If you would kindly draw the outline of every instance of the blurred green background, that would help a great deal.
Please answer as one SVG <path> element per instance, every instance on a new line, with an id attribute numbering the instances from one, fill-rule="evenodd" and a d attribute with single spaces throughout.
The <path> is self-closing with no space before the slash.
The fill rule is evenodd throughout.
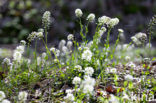
<path id="1" fill-rule="evenodd" d="M 48 41 L 50 43 L 56 43 L 61 39 L 66 38 L 66 36 L 70 33 L 74 33 L 78 39 L 81 36 L 78 34 L 79 26 L 77 25 L 76 18 L 74 14 L 75 9 L 77 8 L 81 8 L 84 13 L 84 21 L 88 14 L 91 13 L 95 13 L 97 18 L 98 17 L 104 15 L 106 15 L 112 17 L 118 17 L 120 20 L 120 24 L 115 28 L 122 28 L 125 30 L 125 34 L 128 42 L 129 38 L 137 32 L 146 32 L 149 21 L 156 12 L 156 0 L 0 0 L 0 44 L 16 44 L 22 39 L 26 40 L 27 37 L 30 32 L 36 30 L 42 26 L 42 14 L 47 10 L 51 11 L 52 15 L 52 24 L 50 27 Z M 90 26 L 89 24 L 90 31 L 88 37 L 89 38 L 91 38 L 94 33 L 95 24 L 91 24 Z M 156 31 L 154 31 L 153 38 L 156 38 Z M 111 35 L 112 39 L 111 40 L 117 36 L 115 35 Z M 118 31 L 115 29 L 113 33 L 115 34 Z"/>

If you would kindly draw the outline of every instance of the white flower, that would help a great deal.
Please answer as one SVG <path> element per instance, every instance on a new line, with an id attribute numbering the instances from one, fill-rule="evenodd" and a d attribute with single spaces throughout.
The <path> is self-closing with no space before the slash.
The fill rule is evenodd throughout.
<path id="1" fill-rule="evenodd" d="M 91 48 L 90 47 L 92 46 L 93 42 L 94 41 L 90 41 L 87 45 L 87 47 Z"/>
<path id="2" fill-rule="evenodd" d="M 89 50 L 89 47 L 83 47 L 84 50 Z"/>
<path id="3" fill-rule="evenodd" d="M 22 40 L 21 39 L 20 44 L 25 46 L 26 45 L 26 41 L 24 40 Z"/>
<path id="4" fill-rule="evenodd" d="M 9 100 L 5 99 L 0 103 L 11 103 Z"/>
<path id="5" fill-rule="evenodd" d="M 4 92 L 2 91 L 0 91 L 0 101 L 1 101 L 6 97 Z"/>
<path id="6" fill-rule="evenodd" d="M 111 18 L 110 18 L 106 16 L 101 16 L 103 17 L 99 17 L 98 20 L 98 21 L 100 25 L 107 24 L 108 24 Z"/>
<path id="7" fill-rule="evenodd" d="M 63 98 L 70 101 L 74 101 L 74 95 L 70 93 L 69 93 Z"/>
<path id="8" fill-rule="evenodd" d="M 83 13 L 81 10 L 81 8 L 80 10 L 79 8 L 75 10 L 75 13 L 76 17 L 82 17 Z"/>
<path id="9" fill-rule="evenodd" d="M 125 76 L 125 80 L 128 81 L 133 81 L 133 76 L 129 74 L 128 74 Z"/>
<path id="10" fill-rule="evenodd" d="M 82 54 L 82 59 L 87 61 L 91 61 L 92 56 L 92 52 L 89 50 L 85 50 Z"/>
<path id="11" fill-rule="evenodd" d="M 110 20 L 108 24 L 110 27 L 113 27 L 119 23 L 119 19 L 117 18 L 114 18 L 110 19 Z"/>
<path id="12" fill-rule="evenodd" d="M 63 46 L 62 48 L 62 52 L 65 54 L 70 52 L 69 51 L 67 47 L 65 46 Z"/>
<path id="13" fill-rule="evenodd" d="M 125 59 L 127 61 L 131 60 L 130 59 L 130 56 L 126 56 Z"/>
<path id="14" fill-rule="evenodd" d="M 60 55 L 60 50 L 57 49 L 53 47 L 51 47 L 50 50 L 51 52 L 52 50 L 53 54 L 54 52 L 57 57 Z"/>
<path id="15" fill-rule="evenodd" d="M 70 89 L 67 89 L 66 91 L 67 95 L 68 93 L 72 93 L 74 91 Z"/>
<path id="16" fill-rule="evenodd" d="M 24 52 L 24 48 L 25 48 L 22 44 L 21 46 L 17 46 L 15 52 L 17 51 L 21 53 L 22 55 Z"/>
<path id="17" fill-rule="evenodd" d="M 85 85 L 83 89 L 83 93 L 87 93 L 92 94 L 94 90 L 94 87 L 91 85 Z"/>
<path id="18" fill-rule="evenodd" d="M 103 97 L 106 97 L 107 96 L 107 92 L 105 91 L 101 91 Z"/>
<path id="19" fill-rule="evenodd" d="M 132 62 L 128 63 L 125 65 L 132 68 L 135 68 L 137 66 Z"/>
<path id="20" fill-rule="evenodd" d="M 51 46 L 50 51 L 55 52 L 56 48 L 52 47 Z"/>
<path id="21" fill-rule="evenodd" d="M 44 29 L 43 28 L 39 28 L 38 31 L 39 32 L 40 32 L 44 33 Z"/>
<path id="22" fill-rule="evenodd" d="M 122 47 L 119 43 L 116 47 L 117 50 L 121 50 L 122 48 Z"/>
<path id="23" fill-rule="evenodd" d="M 95 14 L 92 13 L 88 15 L 87 19 L 89 22 L 93 22 L 95 18 Z"/>
<path id="24" fill-rule="evenodd" d="M 129 96 L 125 93 L 124 92 L 124 96 L 121 98 L 125 100 L 130 100 Z"/>
<path id="25" fill-rule="evenodd" d="M 72 80 L 73 85 L 74 83 L 75 85 L 80 84 L 81 80 L 81 78 L 79 77 L 74 77 L 73 82 Z"/>
<path id="26" fill-rule="evenodd" d="M 77 64 L 74 68 L 78 70 L 80 72 L 82 72 L 82 66 L 78 65 Z"/>
<path id="27" fill-rule="evenodd" d="M 82 49 L 82 47 L 78 47 L 78 50 L 81 51 Z"/>
<path id="28" fill-rule="evenodd" d="M 103 34 L 104 33 L 105 33 L 107 29 L 104 27 L 103 27 L 99 30 L 98 34 L 99 32 L 100 38 L 100 40 Z"/>
<path id="29" fill-rule="evenodd" d="M 94 74 L 94 69 L 91 67 L 86 67 L 84 71 L 85 75 L 92 76 L 93 72 Z"/>
<path id="30" fill-rule="evenodd" d="M 73 40 L 74 39 L 74 35 L 73 34 L 69 34 L 67 37 L 68 40 Z"/>
<path id="31" fill-rule="evenodd" d="M 65 46 L 66 42 L 65 40 L 61 40 L 58 47 L 60 51 L 61 50 L 62 52 L 62 47 Z"/>
<path id="32" fill-rule="evenodd" d="M 39 38 L 40 38 L 44 37 L 43 32 L 37 32 L 36 36 Z"/>
<path id="33" fill-rule="evenodd" d="M 73 43 L 72 41 L 68 41 L 67 43 L 67 47 L 70 51 L 72 49 Z"/>
<path id="34" fill-rule="evenodd" d="M 41 57 L 37 57 L 37 65 L 39 66 L 42 62 L 42 61 Z"/>
<path id="35" fill-rule="evenodd" d="M 49 11 L 45 11 L 42 18 L 42 23 L 44 27 L 44 28 L 48 29 L 49 26 L 51 22 L 51 13 Z"/>
<path id="36" fill-rule="evenodd" d="M 104 27 L 103 27 L 100 29 L 104 32 L 106 32 L 107 29 Z"/>
<path id="37" fill-rule="evenodd" d="M 20 93 L 19 91 L 18 99 L 21 101 L 26 101 L 27 99 L 28 93 L 25 91 L 21 91 Z"/>
<path id="38" fill-rule="evenodd" d="M 5 63 L 8 65 L 11 63 L 9 58 L 5 58 L 3 61 L 3 65 Z"/>
<path id="39" fill-rule="evenodd" d="M 119 103 L 119 99 L 118 101 L 117 97 L 115 97 L 112 93 L 110 96 L 109 103 Z"/>
<path id="40" fill-rule="evenodd" d="M 118 29 L 119 34 L 120 33 L 123 33 L 125 31 L 122 29 Z"/>
<path id="41" fill-rule="evenodd" d="M 110 73 L 117 73 L 117 69 L 115 68 L 111 68 L 110 71 Z"/>
<path id="42" fill-rule="evenodd" d="M 83 86 L 88 85 L 94 86 L 96 82 L 95 79 L 89 76 L 86 76 L 85 74 L 84 79 L 81 84 L 81 87 L 85 87 Z"/>
<path id="43" fill-rule="evenodd" d="M 138 46 L 142 44 L 135 36 L 132 36 L 131 38 L 134 44 Z"/>
<path id="44" fill-rule="evenodd" d="M 141 32 L 137 33 L 136 32 L 135 36 L 138 40 L 139 39 L 143 37 L 144 36 L 146 36 L 146 34 Z"/>
<path id="45" fill-rule="evenodd" d="M 58 59 L 54 59 L 54 63 L 59 63 L 59 60 Z"/>
<path id="46" fill-rule="evenodd" d="M 44 60 L 47 54 L 45 53 L 46 52 L 42 53 L 42 57 Z"/>
<path id="47" fill-rule="evenodd" d="M 56 49 L 56 53 L 55 53 L 57 57 L 60 55 L 60 50 Z"/>
<path id="48" fill-rule="evenodd" d="M 21 52 L 15 51 L 13 55 L 13 60 L 14 60 L 18 62 L 20 62 L 22 57 L 22 56 Z"/>
<path id="49" fill-rule="evenodd" d="M 35 96 L 36 98 L 40 96 L 41 96 L 42 93 L 41 90 L 37 89 L 35 92 Z"/>

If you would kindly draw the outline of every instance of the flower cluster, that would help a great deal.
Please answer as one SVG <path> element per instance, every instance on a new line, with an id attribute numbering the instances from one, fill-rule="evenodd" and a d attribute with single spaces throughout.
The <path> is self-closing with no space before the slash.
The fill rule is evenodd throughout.
<path id="1" fill-rule="evenodd" d="M 39 39 L 44 37 L 43 32 L 31 32 L 33 33 L 29 34 L 28 38 L 27 38 L 30 42 L 37 38 L 39 38 Z"/>
<path id="2" fill-rule="evenodd" d="M 131 38 L 134 44 L 137 46 L 143 45 L 146 41 L 147 39 L 147 35 L 144 33 L 138 32 L 140 33 L 134 34 L 136 35 L 131 37 Z"/>
<path id="3" fill-rule="evenodd" d="M 80 17 L 78 18 L 82 17 L 83 13 L 81 9 L 80 10 L 79 8 L 75 10 L 75 13 L 76 17 Z"/>
<path id="4" fill-rule="evenodd" d="M 113 27 L 119 23 L 119 19 L 117 18 L 112 18 L 105 16 L 101 16 L 103 17 L 98 18 L 99 25 L 103 25 L 106 24 L 107 26 L 112 28 Z"/>
<path id="5" fill-rule="evenodd" d="M 92 58 L 92 54 L 93 55 L 91 51 L 87 49 L 88 50 L 85 50 L 82 54 L 82 59 L 90 62 Z"/>
<path id="6" fill-rule="evenodd" d="M 71 89 L 67 89 L 66 91 L 67 95 L 63 98 L 68 102 L 73 102 L 75 97 L 74 96 L 72 93 L 72 90 Z"/>
<path id="7" fill-rule="evenodd" d="M 23 91 L 19 92 L 19 93 L 18 97 L 19 101 L 24 102 L 27 100 L 28 93 L 26 91 Z"/>
<path id="8" fill-rule="evenodd" d="M 6 97 L 5 93 L 2 91 L 0 91 L 0 102 L 3 103 L 11 103 L 9 100 L 5 99 Z"/>
<path id="9" fill-rule="evenodd" d="M 89 14 L 87 18 L 88 22 L 93 22 L 95 19 L 95 14 L 91 13 L 92 14 Z"/>
<path id="10" fill-rule="evenodd" d="M 48 29 L 51 22 L 51 13 L 49 11 L 45 11 L 45 12 L 42 17 L 42 23 L 45 29 Z"/>
<path id="11" fill-rule="evenodd" d="M 14 51 L 13 56 L 13 60 L 17 62 L 21 62 L 22 58 L 22 54 L 24 53 L 25 46 L 21 45 L 19 47 L 18 45 Z"/>

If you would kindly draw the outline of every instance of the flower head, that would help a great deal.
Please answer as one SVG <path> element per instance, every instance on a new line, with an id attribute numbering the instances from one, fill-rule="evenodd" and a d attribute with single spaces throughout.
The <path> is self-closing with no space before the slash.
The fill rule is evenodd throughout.
<path id="1" fill-rule="evenodd" d="M 69 101 L 74 101 L 74 97 L 75 98 L 73 94 L 69 93 L 63 98 Z"/>
<path id="2" fill-rule="evenodd" d="M 73 85 L 74 83 L 75 85 L 80 84 L 81 80 L 81 78 L 79 77 L 74 77 L 73 82 L 72 80 Z"/>
<path id="3" fill-rule="evenodd" d="M 1 101 L 6 97 L 4 92 L 2 91 L 0 91 L 0 101 Z"/>
<path id="4" fill-rule="evenodd" d="M 67 44 L 67 48 L 70 50 L 72 50 L 73 42 L 72 41 L 68 41 Z"/>
<path id="5" fill-rule="evenodd" d="M 129 74 L 125 76 L 125 80 L 130 81 L 134 80 L 133 79 L 133 76 Z"/>
<path id="6" fill-rule="evenodd" d="M 15 51 L 13 55 L 13 60 L 19 62 L 21 61 L 22 56 L 21 52 Z"/>
<path id="7" fill-rule="evenodd" d="M 114 18 L 110 19 L 110 20 L 108 24 L 110 27 L 114 27 L 115 26 L 119 23 L 119 19 L 117 18 Z"/>
<path id="8" fill-rule="evenodd" d="M 100 25 L 107 24 L 108 24 L 111 18 L 106 16 L 101 16 L 103 17 L 100 17 L 99 16 L 98 21 Z"/>
<path id="9" fill-rule="evenodd" d="M 83 89 L 83 93 L 87 93 L 92 94 L 94 90 L 94 87 L 90 85 L 85 85 Z"/>
<path id="10" fill-rule="evenodd" d="M 74 39 L 74 35 L 73 34 L 69 34 L 67 37 L 68 40 L 73 40 Z"/>
<path id="11" fill-rule="evenodd" d="M 33 33 L 29 34 L 28 38 L 27 38 L 29 41 L 30 42 L 37 38 L 40 38 L 38 39 L 43 38 L 43 32 L 31 32 Z"/>
<path id="12" fill-rule="evenodd" d="M 65 40 L 61 40 L 58 47 L 60 51 L 62 51 L 62 47 L 65 46 L 66 42 Z"/>
<path id="13" fill-rule="evenodd" d="M 120 33 L 123 33 L 125 31 L 122 29 L 118 29 L 119 34 Z"/>
<path id="14" fill-rule="evenodd" d="M 79 8 L 75 10 L 75 13 L 76 17 L 80 17 L 78 18 L 82 17 L 83 13 L 81 9 L 80 10 Z"/>
<path id="15" fill-rule="evenodd" d="M 9 100 L 5 99 L 0 103 L 11 103 Z"/>
<path id="16" fill-rule="evenodd" d="M 85 87 L 83 86 L 87 85 L 95 86 L 96 81 L 95 80 L 95 79 L 89 76 L 85 75 L 84 78 L 84 79 L 81 84 L 81 87 Z"/>
<path id="17" fill-rule="evenodd" d="M 18 46 L 17 46 L 15 51 L 17 51 L 21 53 L 22 55 L 24 52 L 25 47 L 22 45 Z"/>
<path id="18" fill-rule="evenodd" d="M 20 93 L 19 91 L 18 99 L 21 101 L 26 101 L 27 99 L 28 93 L 25 91 L 21 91 Z"/>
<path id="19" fill-rule="evenodd" d="M 51 22 L 50 18 L 51 20 L 51 13 L 49 11 L 45 11 L 47 12 L 44 12 L 42 19 L 42 23 L 44 27 L 44 28 L 48 29 Z"/>
<path id="20" fill-rule="evenodd" d="M 115 68 L 111 68 L 110 71 L 110 73 L 117 73 L 117 69 Z"/>
<path id="21" fill-rule="evenodd" d="M 85 50 L 82 54 L 82 59 L 87 61 L 91 61 L 92 56 L 92 52 L 89 50 Z"/>
<path id="22" fill-rule="evenodd" d="M 25 46 L 26 45 L 26 41 L 24 40 L 22 40 L 21 39 L 20 44 Z"/>
<path id="23" fill-rule="evenodd" d="M 84 71 L 85 75 L 92 76 L 93 72 L 94 74 L 94 69 L 91 67 L 86 67 Z"/>
<path id="24" fill-rule="evenodd" d="M 95 19 L 95 14 L 92 13 L 88 15 L 87 19 L 89 22 L 93 22 Z"/>
<path id="25" fill-rule="evenodd" d="M 143 43 L 147 40 L 147 35 L 144 33 L 140 32 L 136 34 L 135 37 Z"/>
<path id="26" fill-rule="evenodd" d="M 77 64 L 74 68 L 80 72 L 82 72 L 82 66 L 78 65 Z"/>
<path id="27" fill-rule="evenodd" d="M 2 63 L 3 64 L 7 63 L 5 64 L 9 65 L 11 63 L 9 58 L 5 58 Z"/>

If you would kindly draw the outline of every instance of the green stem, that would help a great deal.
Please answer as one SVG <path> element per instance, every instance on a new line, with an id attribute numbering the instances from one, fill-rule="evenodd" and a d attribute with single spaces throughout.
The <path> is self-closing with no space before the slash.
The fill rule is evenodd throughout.
<path id="1" fill-rule="evenodd" d="M 37 49 L 37 40 L 35 40 L 35 51 L 34 56 L 36 63 L 36 71 L 37 69 L 37 53 L 36 55 Z"/>
<path id="2" fill-rule="evenodd" d="M 80 29 L 80 34 L 82 38 L 83 43 L 85 40 L 85 36 L 83 34 L 83 27 L 81 19 L 79 17 Z"/>
<path id="3" fill-rule="evenodd" d="M 48 48 L 46 43 L 45 42 L 43 38 L 42 39 L 42 40 L 44 44 L 46 49 L 46 53 L 49 54 L 49 55 L 52 61 L 52 58 L 49 48 Z"/>
<path id="4" fill-rule="evenodd" d="M 47 44 L 47 28 L 45 26 L 45 34 L 46 46 Z"/>
<path id="5" fill-rule="evenodd" d="M 109 42 L 110 36 L 111 28 L 108 28 L 107 36 L 106 43 L 106 49 L 110 48 L 109 47 Z"/>

